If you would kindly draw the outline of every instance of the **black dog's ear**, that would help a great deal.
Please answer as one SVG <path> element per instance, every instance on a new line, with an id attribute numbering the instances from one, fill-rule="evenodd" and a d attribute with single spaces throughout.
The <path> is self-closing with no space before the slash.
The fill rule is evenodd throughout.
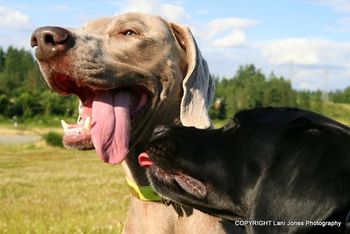
<path id="1" fill-rule="evenodd" d="M 294 119 L 290 122 L 291 125 L 298 126 L 303 126 L 311 124 L 312 121 L 310 121 L 312 120 L 304 116 L 301 116 L 301 117 Z"/>
<path id="2" fill-rule="evenodd" d="M 290 128 L 287 128 L 295 132 L 299 132 L 303 130 L 304 129 L 310 129 L 315 127 L 316 125 L 315 121 L 310 119 L 311 118 L 304 117 L 306 116 L 302 116 L 300 117 L 295 119 L 290 122 L 288 126 Z"/>
<path id="3" fill-rule="evenodd" d="M 231 118 L 230 122 L 223 127 L 223 130 L 226 131 L 230 131 L 234 130 L 239 127 L 239 122 L 237 118 L 233 117 L 234 118 Z"/>
<path id="4" fill-rule="evenodd" d="M 286 133 L 279 142 L 276 151 L 276 159 L 269 169 L 266 177 L 261 181 L 258 194 L 250 215 L 252 220 L 298 221 L 303 222 L 297 225 L 276 227 L 279 231 L 275 233 L 303 233 L 307 230 L 317 233 L 344 233 L 345 228 L 344 224 L 346 219 L 345 215 L 335 215 L 339 210 L 348 209 L 350 202 L 350 197 L 345 195 L 350 194 L 348 165 L 346 165 L 349 148 L 345 147 L 347 139 L 337 139 L 337 141 L 332 140 L 327 132 L 317 129 L 317 133 L 310 131 L 310 126 L 307 119 L 300 119 L 297 126 L 309 126 L 308 127 Z M 306 220 L 313 221 L 342 221 L 342 228 L 337 228 L 328 226 L 317 229 L 321 226 L 306 225 Z M 255 229 L 269 233 L 265 227 L 253 227 Z"/>

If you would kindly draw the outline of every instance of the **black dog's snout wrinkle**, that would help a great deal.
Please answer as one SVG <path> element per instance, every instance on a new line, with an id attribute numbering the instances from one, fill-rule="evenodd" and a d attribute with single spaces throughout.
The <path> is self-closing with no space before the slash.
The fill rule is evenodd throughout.
<path id="1" fill-rule="evenodd" d="M 42 61 L 43 60 L 48 60 L 53 57 L 66 51 L 75 44 L 72 36 L 70 32 L 66 29 L 59 27 L 46 26 L 48 27 L 42 27 L 35 30 L 32 35 L 31 40 L 31 47 L 37 47 L 35 54 L 38 60 Z"/>

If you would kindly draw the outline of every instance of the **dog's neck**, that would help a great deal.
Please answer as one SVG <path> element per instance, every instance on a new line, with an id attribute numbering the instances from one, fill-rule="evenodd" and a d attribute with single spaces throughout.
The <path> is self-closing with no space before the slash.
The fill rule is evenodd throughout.
<path id="1" fill-rule="evenodd" d="M 167 103 L 163 103 L 156 108 L 154 112 L 147 118 L 145 118 L 144 122 L 138 126 L 136 126 L 132 129 L 134 130 L 131 136 L 131 140 L 133 143 L 129 149 L 129 153 L 128 155 L 122 164 L 128 182 L 130 188 L 130 183 L 134 185 L 132 187 L 138 186 L 139 190 L 144 186 L 150 186 L 146 173 L 146 169 L 140 166 L 138 161 L 138 157 L 140 153 L 144 151 L 147 144 L 152 134 L 155 127 L 162 124 L 167 125 L 181 125 L 180 116 L 180 99 L 169 99 L 172 101 Z"/>
<path id="2" fill-rule="evenodd" d="M 158 124 L 156 125 L 152 125 L 148 127 L 146 131 L 143 131 L 143 129 L 138 129 L 140 130 L 135 132 L 142 132 L 142 134 L 134 134 L 137 136 L 142 135 L 142 138 L 138 139 L 136 144 L 131 147 L 128 155 L 126 159 L 122 164 L 127 178 L 130 181 L 134 183 L 138 186 L 145 186 L 150 185 L 146 175 L 146 169 L 140 166 L 138 162 L 138 158 L 139 154 L 145 150 L 145 147 L 152 134 L 153 130 Z M 154 122 L 161 124 L 176 125 L 181 125 L 179 118 L 179 113 L 175 111 L 172 115 L 168 115 L 167 120 L 163 118 L 163 121 L 158 120 Z M 175 108 L 172 110 L 176 110 Z"/>
<path id="3" fill-rule="evenodd" d="M 139 186 L 144 186 L 149 185 L 149 183 L 146 174 L 146 170 L 138 165 L 138 155 L 137 150 L 131 150 L 127 158 L 122 164 L 124 170 L 126 175 L 127 179 L 132 182 Z"/>

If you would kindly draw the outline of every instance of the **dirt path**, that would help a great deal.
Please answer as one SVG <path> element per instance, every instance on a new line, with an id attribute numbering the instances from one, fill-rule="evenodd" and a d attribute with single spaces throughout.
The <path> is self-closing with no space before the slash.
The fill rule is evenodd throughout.
<path id="1" fill-rule="evenodd" d="M 41 136 L 39 135 L 0 135 L 0 144 L 18 144 L 29 143 L 37 141 L 41 139 Z"/>
<path id="2" fill-rule="evenodd" d="M 43 137 L 40 136 L 43 134 L 35 129 L 28 129 L 16 128 L 0 126 L 0 144 L 21 144 L 34 142 L 39 140 Z"/>
<path id="3" fill-rule="evenodd" d="M 16 128 L 11 126 L 2 126 L 0 123 L 0 144 L 17 144 L 30 143 L 38 141 L 42 139 L 42 135 L 52 131 L 62 134 L 63 134 L 63 132 L 62 128 L 44 127 L 39 128 L 31 127 L 32 128 L 26 127 L 20 127 Z"/>

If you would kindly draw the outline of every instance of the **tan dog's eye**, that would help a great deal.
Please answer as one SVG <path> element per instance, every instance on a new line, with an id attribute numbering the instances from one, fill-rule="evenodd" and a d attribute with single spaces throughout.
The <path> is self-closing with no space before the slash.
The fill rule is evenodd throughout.
<path id="1" fill-rule="evenodd" d="M 139 35 L 134 31 L 129 29 L 130 30 L 126 30 L 120 33 L 121 34 L 127 36 Z"/>

